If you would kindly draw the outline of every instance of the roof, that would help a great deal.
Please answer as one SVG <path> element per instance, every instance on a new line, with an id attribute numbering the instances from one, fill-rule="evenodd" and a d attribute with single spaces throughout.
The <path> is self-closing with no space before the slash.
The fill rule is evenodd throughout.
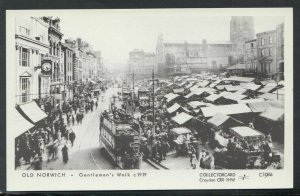
<path id="1" fill-rule="evenodd" d="M 33 127 L 34 127 L 34 124 L 33 124 L 28 121 L 21 115 L 17 109 L 14 109 L 14 133 L 15 137 L 17 137 Z"/>
<path id="2" fill-rule="evenodd" d="M 178 110 L 181 106 L 179 104 L 175 103 L 171 106 L 172 107 L 167 108 L 167 112 L 170 113 L 172 113 Z"/>
<path id="3" fill-rule="evenodd" d="M 185 123 L 194 117 L 190 115 L 185 113 L 186 112 L 181 112 L 181 113 L 171 119 L 180 125 L 184 124 Z"/>
<path id="4" fill-rule="evenodd" d="M 263 134 L 260 132 L 256 130 L 246 126 L 237 126 L 239 127 L 234 127 L 230 129 L 233 134 L 237 137 L 241 139 L 245 139 L 250 137 L 251 138 L 264 138 L 264 134 Z"/>
<path id="5" fill-rule="evenodd" d="M 266 111 L 260 114 L 260 116 L 273 121 L 283 121 L 284 119 L 284 109 L 279 107 L 274 107 L 270 106 L 272 107 L 268 107 Z"/>
<path id="6" fill-rule="evenodd" d="M 225 81 L 230 81 L 245 82 L 249 82 L 247 83 L 252 82 L 256 79 L 255 78 L 249 77 L 240 77 L 235 76 L 231 77 L 222 79 Z"/>
<path id="7" fill-rule="evenodd" d="M 227 68 L 227 70 L 242 70 L 246 69 L 246 65 L 244 64 L 239 63 L 239 64 L 234 65 Z"/>
<path id="8" fill-rule="evenodd" d="M 215 126 L 219 126 L 226 122 L 230 117 L 222 113 L 218 113 L 216 114 L 211 118 L 207 121 L 208 123 L 213 125 Z"/>
<path id="9" fill-rule="evenodd" d="M 228 115 L 239 114 L 246 113 L 250 113 L 252 112 L 249 107 L 248 108 L 246 104 L 232 104 L 228 105 L 212 106 L 206 107 L 202 107 L 201 110 L 205 118 L 206 117 L 211 117 L 218 113 L 222 113 Z"/>
<path id="10" fill-rule="evenodd" d="M 47 114 L 39 107 L 35 101 L 33 101 L 28 103 L 20 105 L 19 106 L 20 108 L 29 119 L 34 123 L 36 123 L 41 120 L 47 117 Z"/>
<path id="11" fill-rule="evenodd" d="M 254 102 L 246 104 L 248 105 L 248 106 L 252 111 L 253 112 L 265 112 L 269 106 L 269 103 L 265 101 L 261 101 L 263 102 Z"/>
<path id="12" fill-rule="evenodd" d="M 179 135 L 182 134 L 186 134 L 191 133 L 191 130 L 187 128 L 183 127 L 178 127 L 180 128 L 174 128 L 170 131 L 173 132 Z"/>

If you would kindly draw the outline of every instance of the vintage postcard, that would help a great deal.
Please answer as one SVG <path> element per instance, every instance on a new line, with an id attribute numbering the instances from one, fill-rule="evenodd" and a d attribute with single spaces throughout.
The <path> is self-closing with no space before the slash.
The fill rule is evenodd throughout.
<path id="1" fill-rule="evenodd" d="M 293 188 L 293 8 L 258 8 L 202 9 L 142 9 L 104 10 L 100 9 L 86 10 L 10 10 L 6 12 L 7 92 L 7 191 L 80 190 L 136 190 L 169 189 L 228 189 Z"/>

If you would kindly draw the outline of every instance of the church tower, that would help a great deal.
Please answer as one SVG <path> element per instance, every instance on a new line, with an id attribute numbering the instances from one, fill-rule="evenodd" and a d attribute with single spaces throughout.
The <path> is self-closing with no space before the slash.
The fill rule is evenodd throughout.
<path id="1" fill-rule="evenodd" d="M 249 16 L 233 16 L 231 17 L 230 26 L 230 41 L 233 43 L 240 45 L 244 45 L 245 43 L 245 41 L 251 40 L 255 38 L 254 25 L 254 21 L 253 17 Z"/>

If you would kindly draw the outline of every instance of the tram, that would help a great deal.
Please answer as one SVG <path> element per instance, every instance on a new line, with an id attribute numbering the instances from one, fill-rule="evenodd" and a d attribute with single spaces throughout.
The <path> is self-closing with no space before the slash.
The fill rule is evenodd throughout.
<path id="1" fill-rule="evenodd" d="M 130 115 L 126 114 L 124 110 L 115 108 L 112 112 L 108 112 L 104 111 L 100 116 L 100 128 L 99 141 L 113 161 L 120 169 L 139 169 L 141 165 L 140 141 L 139 138 L 139 125 Z"/>
<path id="2" fill-rule="evenodd" d="M 150 92 L 149 90 L 145 88 L 142 88 L 138 90 L 138 102 L 141 110 L 144 111 L 150 108 Z"/>

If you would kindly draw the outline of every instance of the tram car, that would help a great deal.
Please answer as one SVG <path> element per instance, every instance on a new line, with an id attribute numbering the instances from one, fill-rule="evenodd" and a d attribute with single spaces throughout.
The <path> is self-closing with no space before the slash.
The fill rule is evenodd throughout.
<path id="1" fill-rule="evenodd" d="M 150 91 L 146 88 L 142 88 L 138 90 L 138 100 L 139 106 L 142 111 L 144 111 L 150 108 Z"/>
<path id="2" fill-rule="evenodd" d="M 100 116 L 100 128 L 99 141 L 101 146 L 103 146 L 108 155 L 109 155 L 118 168 L 123 169 L 139 169 L 141 165 L 140 141 L 139 138 L 139 126 L 131 116 L 125 113 L 125 111 L 117 109 L 112 112 L 103 112 Z"/>

